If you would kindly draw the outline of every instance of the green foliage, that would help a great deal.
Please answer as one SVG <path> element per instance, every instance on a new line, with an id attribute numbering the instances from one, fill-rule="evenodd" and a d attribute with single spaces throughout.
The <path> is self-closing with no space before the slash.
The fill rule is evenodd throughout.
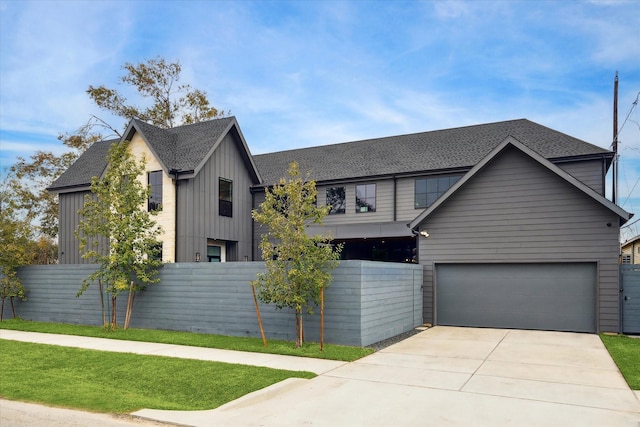
<path id="1" fill-rule="evenodd" d="M 332 279 L 330 271 L 337 266 L 340 255 L 341 245 L 335 248 L 330 245 L 331 237 L 318 235 L 310 236 L 306 233 L 309 224 L 321 224 L 323 219 L 328 213 L 329 206 L 316 207 L 316 191 L 315 181 L 308 181 L 302 178 L 298 165 L 294 162 L 290 166 L 288 171 L 289 179 L 282 178 L 271 190 L 267 189 L 264 202 L 251 215 L 260 224 L 268 226 L 268 232 L 263 235 L 260 245 L 267 272 L 259 274 L 256 280 L 251 283 L 258 290 L 258 298 L 265 303 L 275 304 L 277 308 L 290 308 L 295 310 L 297 318 L 301 318 L 302 312 L 313 313 L 313 307 L 320 304 L 321 290 L 329 286 Z M 299 344 L 303 341 L 302 322 L 297 320 Z"/>
<path id="2" fill-rule="evenodd" d="M 619 335 L 608 335 L 600 334 L 601 339 L 617 365 L 628 384 L 634 390 L 640 390 L 640 339 Z"/>
<path id="3" fill-rule="evenodd" d="M 187 84 L 179 84 L 181 69 L 180 62 L 167 63 L 163 58 L 158 57 L 139 64 L 126 63 L 123 67 L 128 73 L 119 79 L 134 88 L 143 98 L 152 100 L 152 105 L 145 108 L 127 103 L 127 99 L 119 91 L 101 86 L 96 87 L 90 86 L 87 92 L 91 99 L 101 108 L 121 117 L 128 118 L 134 117 L 162 128 L 172 128 L 181 124 L 191 124 L 225 115 L 210 105 L 206 93 L 197 89 L 193 89 Z"/>
<path id="4" fill-rule="evenodd" d="M 106 287 L 106 292 L 110 293 L 113 301 L 111 326 L 115 327 L 115 300 L 120 293 L 127 291 L 136 292 L 142 290 L 149 284 L 158 282 L 157 270 L 163 263 L 158 259 L 159 251 L 158 240 L 161 230 L 154 218 L 157 212 L 149 212 L 144 208 L 151 192 L 137 178 L 145 173 L 145 160 L 138 162 L 132 157 L 127 141 L 113 144 L 109 151 L 107 169 L 102 178 L 94 177 L 91 186 L 91 194 L 86 196 L 84 206 L 79 212 L 82 218 L 75 235 L 79 238 L 82 257 L 98 263 L 100 268 L 85 280 L 78 294 L 79 297 L 93 281 L 97 281 Z"/>
<path id="5" fill-rule="evenodd" d="M 167 63 L 163 58 L 156 58 L 140 64 L 134 65 L 126 63 L 123 68 L 128 72 L 120 80 L 136 89 L 143 99 L 151 101 L 151 107 L 143 108 L 127 104 L 126 100 L 118 91 L 101 86 L 97 87 L 89 86 L 87 92 L 91 100 L 101 108 L 127 121 L 134 117 L 164 128 L 170 128 L 178 125 L 195 123 L 225 115 L 211 106 L 205 92 L 186 85 L 176 85 L 180 78 L 181 66 L 179 62 Z M 120 124 L 111 125 L 100 118 L 92 115 L 87 122 L 75 131 L 58 135 L 58 139 L 70 150 L 59 155 L 49 151 L 38 151 L 28 157 L 18 157 L 18 161 L 10 168 L 12 175 L 7 178 L 18 210 L 23 217 L 37 225 L 33 236 L 43 236 L 53 239 L 57 238 L 58 230 L 58 196 L 47 190 L 60 175 L 89 147 L 95 142 L 113 136 L 121 137 Z M 47 257 L 37 257 L 36 262 L 43 260 L 50 261 Z"/>
<path id="6" fill-rule="evenodd" d="M 175 410 L 197 410 L 212 409 L 252 392 L 292 377 L 313 378 L 315 374 L 308 372 L 298 372 L 245 365 L 123 353 L 116 353 L 5 340 L 1 340 L 0 372 L 7 373 L 0 382 L 0 396 L 5 398 L 108 413 L 127 413 L 144 408 Z"/>
<path id="7" fill-rule="evenodd" d="M 30 242 L 33 232 L 32 227 L 28 220 L 21 218 L 17 212 L 15 202 L 6 186 L 2 185 L 0 189 L 0 295 L 1 302 L 0 319 L 2 321 L 5 299 L 10 298 L 13 317 L 16 317 L 13 305 L 13 298 L 27 299 L 26 294 L 27 289 L 23 287 L 20 279 L 17 274 L 18 268 L 31 262 L 34 254 L 30 251 Z"/>

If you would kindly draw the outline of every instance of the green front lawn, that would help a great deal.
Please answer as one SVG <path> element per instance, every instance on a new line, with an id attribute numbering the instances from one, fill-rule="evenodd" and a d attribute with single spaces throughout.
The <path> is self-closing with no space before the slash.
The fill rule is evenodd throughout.
<path id="1" fill-rule="evenodd" d="M 127 413 L 144 408 L 176 410 L 198 410 L 215 408 L 249 393 L 291 377 L 312 378 L 316 375 L 309 372 L 298 372 L 251 366 L 154 356 L 107 352 L 4 340 L 0 340 L 0 371 L 2 375 L 0 382 L 0 396 L 4 398 L 105 413 Z"/>
<path id="2" fill-rule="evenodd" d="M 626 336 L 616 335 L 600 335 L 601 339 L 617 365 L 625 379 L 631 388 L 635 390 L 640 390 L 640 338 L 631 338 Z"/>
<path id="3" fill-rule="evenodd" d="M 243 337 L 233 337 L 229 336 L 160 330 L 134 329 L 121 329 L 114 331 L 105 331 L 102 327 L 28 321 L 17 319 L 0 321 L 0 329 L 6 329 L 69 335 L 75 335 L 133 341 L 152 342 L 242 351 L 288 355 L 346 361 L 353 361 L 372 353 L 373 349 L 329 344 L 324 344 L 324 350 L 320 352 L 319 343 L 305 343 L 303 347 L 296 349 L 293 342 L 278 340 L 267 340 L 268 345 L 265 349 L 261 338 Z"/>

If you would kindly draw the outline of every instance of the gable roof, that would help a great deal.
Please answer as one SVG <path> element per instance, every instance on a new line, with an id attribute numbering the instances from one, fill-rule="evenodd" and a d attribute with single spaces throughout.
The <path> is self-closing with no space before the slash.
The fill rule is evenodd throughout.
<path id="1" fill-rule="evenodd" d="M 112 139 L 103 141 L 95 142 L 52 184 L 49 190 L 67 188 L 72 189 L 76 187 L 86 186 L 91 183 L 91 179 L 95 176 L 101 176 L 106 166 L 106 160 L 110 146 L 120 140 L 118 139 Z"/>
<path id="2" fill-rule="evenodd" d="M 430 206 L 414 219 L 408 226 L 413 230 L 419 227 L 422 222 L 441 206 L 462 187 L 489 164 L 496 157 L 508 147 L 514 147 L 529 157 L 579 190 L 619 216 L 624 224 L 634 215 L 627 212 L 557 166 L 513 137 L 510 136 L 506 138 L 485 157 L 479 162 L 447 191 Z"/>
<path id="3" fill-rule="evenodd" d="M 611 161 L 613 154 L 607 150 L 525 119 L 514 120 L 419 133 L 285 151 L 253 156 L 262 176 L 264 185 L 273 185 L 283 176 L 292 161 L 297 161 L 301 169 L 310 173 L 310 178 L 318 182 L 431 171 L 468 170 L 486 156 L 508 136 L 512 136 L 547 159 L 560 159 L 593 156 Z"/>
<path id="4" fill-rule="evenodd" d="M 246 142 L 235 117 L 227 117 L 169 129 L 162 129 L 137 119 L 131 120 L 121 139 L 99 142 L 94 144 L 77 159 L 75 163 L 56 180 L 49 189 L 55 191 L 80 187 L 89 185 L 93 176 L 100 176 L 107 166 L 107 155 L 109 147 L 115 142 L 124 141 L 130 141 L 135 133 L 139 134 L 158 160 L 167 174 L 172 174 L 177 171 L 183 174 L 196 175 L 228 133 L 232 133 L 245 164 L 254 182 L 259 183 L 261 179 Z"/>

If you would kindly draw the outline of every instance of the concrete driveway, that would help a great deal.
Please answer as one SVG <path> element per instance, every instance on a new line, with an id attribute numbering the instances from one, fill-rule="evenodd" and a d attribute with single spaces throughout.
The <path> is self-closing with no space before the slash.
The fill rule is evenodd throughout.
<path id="1" fill-rule="evenodd" d="M 292 379 L 249 395 L 211 411 L 183 412 L 143 410 L 132 415 L 168 422 L 197 426 L 284 426 L 305 425 L 328 426 L 509 426 L 638 426 L 640 421 L 640 401 L 627 385 L 597 335 L 552 332 L 445 327 L 434 327 L 363 359 L 337 368 L 310 380 Z"/>

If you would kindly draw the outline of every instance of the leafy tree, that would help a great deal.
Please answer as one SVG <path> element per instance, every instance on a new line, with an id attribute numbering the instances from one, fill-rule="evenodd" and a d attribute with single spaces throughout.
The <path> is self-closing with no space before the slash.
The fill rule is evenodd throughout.
<path id="1" fill-rule="evenodd" d="M 128 118 L 134 117 L 162 128 L 172 128 L 181 124 L 191 124 L 225 115 L 210 105 L 206 93 L 200 90 L 191 88 L 189 84 L 178 84 L 182 68 L 179 62 L 168 63 L 161 57 L 138 64 L 125 63 L 123 67 L 127 72 L 120 80 L 133 87 L 143 98 L 152 100 L 152 105 L 146 108 L 126 103 L 126 99 L 119 91 L 101 86 L 95 87 L 90 85 L 87 92 L 92 100 L 101 108 L 121 117 Z"/>
<path id="2" fill-rule="evenodd" d="M 14 298 L 19 298 L 23 301 L 27 299 L 26 295 L 27 289 L 23 287 L 22 283 L 17 274 L 17 268 L 30 263 L 33 256 L 29 248 L 29 242 L 32 235 L 32 228 L 29 222 L 18 215 L 14 201 L 4 184 L 0 190 L 0 249 L 0 296 L 1 300 L 0 313 L 0 322 L 3 317 L 5 299 L 10 298 L 13 318 L 16 317 L 14 302 Z"/>
<path id="3" fill-rule="evenodd" d="M 163 128 L 170 128 L 178 125 L 194 123 L 225 115 L 210 105 L 206 92 L 192 88 L 187 84 L 178 85 L 182 68 L 179 62 L 168 62 L 159 57 L 137 65 L 126 63 L 123 67 L 127 73 L 120 78 L 121 82 L 137 90 L 142 99 L 151 101 L 151 106 L 145 108 L 129 104 L 124 96 L 116 90 L 100 86 L 89 86 L 86 92 L 92 101 L 103 110 L 122 118 L 126 122 L 135 117 Z M 115 135 L 121 138 L 121 130 L 98 117 L 92 115 L 85 124 L 74 132 L 59 135 L 58 139 L 70 150 L 59 155 L 49 151 L 39 151 L 27 158 L 19 156 L 17 162 L 11 168 L 13 175 L 10 186 L 16 197 L 16 209 L 27 218 L 38 225 L 35 236 L 47 236 L 51 239 L 56 239 L 58 231 L 58 196 L 47 191 L 48 187 L 93 143 Z"/>
<path id="4" fill-rule="evenodd" d="M 80 239 L 80 248 L 83 258 L 92 260 L 99 264 L 98 270 L 86 279 L 78 293 L 78 297 L 88 288 L 91 283 L 97 280 L 100 288 L 101 302 L 103 290 L 111 296 L 111 317 L 108 327 L 117 329 L 116 309 L 117 297 L 123 292 L 129 292 L 124 328 L 128 328 L 136 292 L 145 289 L 147 285 L 158 282 L 157 273 L 162 263 L 159 257 L 161 251 L 158 240 L 161 230 L 155 220 L 156 211 L 148 212 L 145 207 L 151 191 L 137 178 L 145 173 L 145 160 L 136 161 L 128 148 L 127 141 L 115 144 L 110 148 L 108 156 L 108 168 L 102 178 L 94 177 L 91 186 L 91 194 L 86 196 L 84 206 L 79 212 L 82 218 L 75 235 Z M 103 322 L 105 319 L 105 311 L 103 302 Z M 100 244 L 106 240 L 108 245 Z"/>
<path id="5" fill-rule="evenodd" d="M 294 309 L 296 320 L 296 347 L 300 347 L 304 341 L 303 312 L 313 314 L 313 307 L 320 305 L 324 288 L 328 287 L 332 279 L 330 270 L 337 266 L 342 247 L 332 248 L 330 238 L 318 235 L 310 237 L 306 231 L 309 224 L 320 224 L 328 212 L 329 206 L 316 207 L 316 182 L 304 180 L 301 175 L 298 164 L 293 162 L 288 169 L 289 180 L 283 178 L 271 190 L 267 189 L 265 199 L 258 209 L 252 212 L 253 218 L 261 224 L 268 226 L 269 231 L 262 236 L 260 246 L 266 265 L 266 272 L 258 274 L 257 279 L 251 283 L 258 291 L 258 297 L 262 302 L 275 304 L 278 309 L 286 307 Z"/>

